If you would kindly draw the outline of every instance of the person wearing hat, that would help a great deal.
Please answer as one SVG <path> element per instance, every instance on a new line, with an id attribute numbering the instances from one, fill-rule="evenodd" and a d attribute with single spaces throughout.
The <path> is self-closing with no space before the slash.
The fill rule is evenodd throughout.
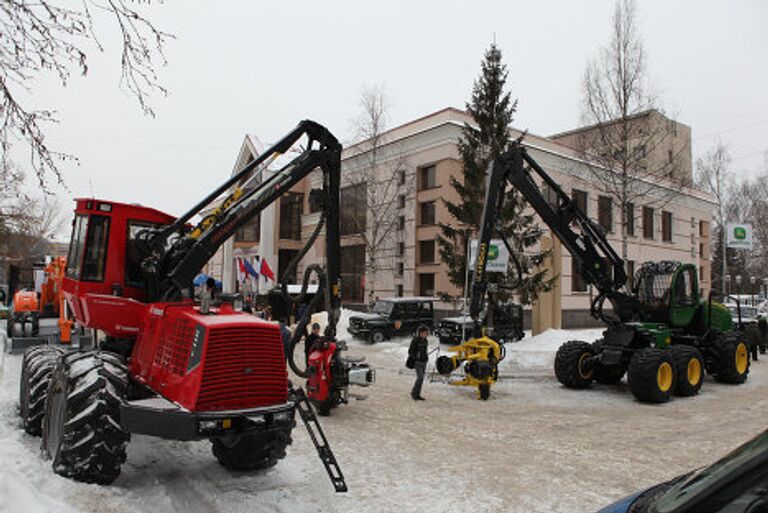
<path id="1" fill-rule="evenodd" d="M 320 325 L 317 323 L 313 323 L 311 326 L 311 333 L 305 337 L 305 362 L 309 362 L 308 361 L 309 356 L 313 349 L 315 344 L 320 337 Z"/>
<path id="2" fill-rule="evenodd" d="M 420 325 L 417 330 L 416 336 L 412 339 L 409 349 L 409 359 L 412 363 L 417 377 L 411 392 L 411 396 L 413 400 L 421 401 L 425 400 L 421 395 L 422 388 L 428 359 L 428 342 L 427 338 L 429 331 L 428 327 L 424 325 Z"/>

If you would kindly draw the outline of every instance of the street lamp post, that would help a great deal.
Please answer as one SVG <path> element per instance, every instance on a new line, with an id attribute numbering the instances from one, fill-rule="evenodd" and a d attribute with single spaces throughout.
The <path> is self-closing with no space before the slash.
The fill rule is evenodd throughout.
<path id="1" fill-rule="evenodd" d="M 725 298 L 729 295 L 730 295 L 731 289 L 731 276 L 732 275 L 728 274 L 725 276 L 726 282 L 726 290 L 723 291 L 724 296 L 723 299 L 725 302 Z"/>
<path id="2" fill-rule="evenodd" d="M 756 277 L 752 276 L 750 278 L 750 290 L 751 302 L 751 306 L 755 307 L 754 288 L 756 281 Z"/>
<path id="3" fill-rule="evenodd" d="M 741 285 L 742 279 L 741 275 L 737 275 L 735 276 L 736 284 L 736 292 L 737 300 L 740 304 L 741 301 L 741 297 L 740 299 L 741 293 Z"/>

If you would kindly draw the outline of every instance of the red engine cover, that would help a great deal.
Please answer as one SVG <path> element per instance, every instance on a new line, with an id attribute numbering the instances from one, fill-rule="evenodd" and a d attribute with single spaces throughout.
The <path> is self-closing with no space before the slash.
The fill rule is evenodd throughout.
<path id="1" fill-rule="evenodd" d="M 215 411 L 245 409 L 286 403 L 288 394 L 287 372 L 279 328 L 277 324 L 261 320 L 251 315 L 237 312 L 227 305 L 213 310 L 213 314 L 201 315 L 198 308 L 189 304 L 157 303 L 148 305 L 145 323 L 134 348 L 130 364 L 131 374 L 168 399 L 176 402 L 191 411 Z"/>

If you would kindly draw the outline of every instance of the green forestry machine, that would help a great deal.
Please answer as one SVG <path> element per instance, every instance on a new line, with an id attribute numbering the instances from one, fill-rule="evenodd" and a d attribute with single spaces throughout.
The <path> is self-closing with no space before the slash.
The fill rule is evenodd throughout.
<path id="1" fill-rule="evenodd" d="M 586 388 L 594 381 L 605 384 L 617 384 L 627 372 L 630 391 L 642 402 L 659 403 L 668 401 L 673 393 L 682 396 L 695 396 L 701 388 L 705 370 L 723 383 L 743 383 L 747 378 L 750 362 L 745 335 L 734 327 L 730 313 L 722 304 L 700 297 L 696 268 L 693 264 L 668 261 L 644 263 L 637 272 L 629 289 L 623 260 L 612 248 L 603 229 L 584 214 L 577 205 L 528 153 L 518 140 L 492 164 L 488 178 L 477 262 L 486 260 L 491 233 L 496 231 L 498 216 L 503 207 L 505 187 L 509 185 L 517 189 L 571 254 L 583 279 L 598 292 L 590 307 L 590 314 L 607 326 L 602 338 L 592 343 L 574 340 L 564 343 L 556 353 L 554 368 L 557 379 L 568 388 Z M 473 288 L 486 286 L 485 281 L 475 279 Z M 483 297 L 484 291 L 473 290 L 473 297 Z M 540 179 L 541 187 L 533 178 L 534 173 Z"/>

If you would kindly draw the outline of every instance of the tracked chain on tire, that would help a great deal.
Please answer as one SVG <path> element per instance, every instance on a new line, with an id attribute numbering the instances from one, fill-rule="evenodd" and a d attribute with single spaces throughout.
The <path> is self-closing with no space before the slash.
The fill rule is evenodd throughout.
<path id="1" fill-rule="evenodd" d="M 583 377 L 579 371 L 579 362 L 582 355 L 586 352 L 593 356 L 593 351 L 590 344 L 582 341 L 568 341 L 559 348 L 556 354 L 554 366 L 557 379 L 566 387 L 576 389 L 588 387 L 592 380 L 592 374 L 587 378 Z"/>
<path id="2" fill-rule="evenodd" d="M 628 381 L 631 392 L 639 401 L 653 403 L 661 403 L 669 400 L 675 387 L 674 362 L 669 351 L 656 348 L 645 348 L 635 351 L 629 365 L 628 374 Z M 667 363 L 671 366 L 673 373 L 672 384 L 666 392 L 659 389 L 657 378 L 658 368 L 663 363 Z"/>
<path id="3" fill-rule="evenodd" d="M 120 426 L 120 404 L 125 396 L 128 384 L 128 376 L 126 368 L 119 356 L 108 352 L 96 351 L 68 353 L 61 358 L 53 374 L 46 404 L 46 418 L 43 424 L 43 448 L 53 460 L 53 468 L 56 473 L 82 482 L 104 484 L 112 483 L 120 475 L 120 467 L 126 458 L 126 445 L 131 435 Z M 65 411 L 62 424 L 51 414 L 56 390 L 62 390 L 65 398 Z M 49 442 L 52 430 L 57 430 L 60 442 L 57 447 L 52 449 Z"/>
<path id="4" fill-rule="evenodd" d="M 220 439 L 212 439 L 212 451 L 218 462 L 227 469 L 241 471 L 266 469 L 275 465 L 278 461 L 286 456 L 286 447 L 292 443 L 291 430 L 295 425 L 295 420 L 289 427 L 279 430 L 242 436 L 238 441 L 230 446 Z"/>
<path id="5" fill-rule="evenodd" d="M 710 373 L 714 375 L 716 380 L 723 383 L 736 384 L 744 383 L 747 379 L 750 369 L 750 364 L 749 351 L 747 351 L 747 365 L 744 373 L 740 374 L 736 368 L 735 361 L 735 355 L 737 346 L 740 342 L 746 344 L 738 332 L 731 332 L 729 333 L 719 333 L 717 336 L 710 340 L 707 346 L 707 367 Z"/>
<path id="6" fill-rule="evenodd" d="M 42 423 L 45 411 L 45 401 L 52 373 L 58 359 L 65 351 L 63 347 L 43 345 L 30 348 L 25 351 L 23 356 L 20 382 L 19 403 L 19 412 L 21 417 L 23 429 L 30 435 L 37 436 L 41 435 Z"/>
<path id="7" fill-rule="evenodd" d="M 704 369 L 704 361 L 700 351 L 695 346 L 675 345 L 670 348 L 670 352 L 674 363 L 674 368 L 677 378 L 675 390 L 675 394 L 684 397 L 688 397 L 697 395 L 703 383 Z M 692 358 L 699 359 L 700 369 L 699 383 L 695 384 L 691 384 L 688 379 L 688 369 L 689 363 Z"/>

